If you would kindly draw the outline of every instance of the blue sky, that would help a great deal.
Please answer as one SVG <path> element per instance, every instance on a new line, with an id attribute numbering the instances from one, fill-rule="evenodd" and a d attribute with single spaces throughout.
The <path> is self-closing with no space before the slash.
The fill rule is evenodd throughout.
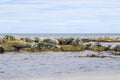
<path id="1" fill-rule="evenodd" d="M 120 0 L 0 0 L 0 32 L 3 33 L 120 33 Z"/>

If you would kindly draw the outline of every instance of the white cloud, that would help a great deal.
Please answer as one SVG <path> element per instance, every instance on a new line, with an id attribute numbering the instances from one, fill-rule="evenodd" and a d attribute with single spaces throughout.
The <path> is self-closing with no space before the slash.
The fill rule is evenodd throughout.
<path id="1" fill-rule="evenodd" d="M 79 26 L 87 27 L 90 26 L 97 26 L 99 27 L 104 26 L 104 27 L 108 26 L 112 26 L 117 24 L 117 26 L 120 26 L 120 22 L 119 24 L 120 18 L 120 1 L 116 0 L 13 0 L 9 1 L 4 1 L 4 3 L 2 4 L 0 4 L 0 25 L 3 25 L 4 27 L 13 26 L 14 28 L 18 26 L 24 27 L 26 26 L 35 28 L 33 27 L 35 26 L 37 27 L 42 26 L 48 28 L 52 27 L 50 28 L 52 29 L 47 29 L 50 30 L 62 29 L 66 29 L 70 26 L 74 26 L 79 28 Z M 70 27 L 69 31 L 74 31 L 76 30 L 72 27 Z M 5 24 L 8 23 L 10 24 Z M 43 31 L 45 30 L 44 28 Z M 117 20 L 116 18 L 117 16 Z M 63 30 L 65 31 L 67 30 Z"/>
<path id="2" fill-rule="evenodd" d="M 78 5 L 83 4 L 96 4 L 94 5 L 99 4 L 116 4 L 120 3 L 118 0 L 73 0 L 75 1 L 71 0 L 16 0 L 12 2 L 15 3 L 20 4 L 20 3 L 24 4 L 24 3 L 28 4 L 32 3 L 30 4 L 41 4 L 39 3 L 43 4 L 41 3 L 46 4 L 51 5 L 49 4 L 54 5 L 58 5 L 62 4 L 63 6 L 63 4 L 68 5 L 73 5 L 80 4 Z M 12 1 L 13 0 L 11 0 L 11 1 Z"/>
<path id="3" fill-rule="evenodd" d="M 70 20 L 69 23 L 73 23 L 75 24 L 78 23 L 76 24 L 85 23 L 100 23 L 100 21 L 99 20 L 91 19 L 80 19 L 82 20 L 78 19 L 80 20 Z"/>

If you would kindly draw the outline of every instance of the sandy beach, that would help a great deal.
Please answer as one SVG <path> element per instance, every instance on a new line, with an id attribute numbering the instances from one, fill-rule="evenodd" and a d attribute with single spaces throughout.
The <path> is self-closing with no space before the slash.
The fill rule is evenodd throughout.
<path id="1" fill-rule="evenodd" d="M 16 77 L 12 78 L 1 78 L 1 80 L 120 80 L 120 73 L 82 73 L 78 74 L 68 74 L 70 75 L 67 74 L 55 76 L 40 77 L 34 77 L 36 76 L 32 77 L 26 77 L 28 76 L 24 77 L 18 77 L 14 78 Z"/>

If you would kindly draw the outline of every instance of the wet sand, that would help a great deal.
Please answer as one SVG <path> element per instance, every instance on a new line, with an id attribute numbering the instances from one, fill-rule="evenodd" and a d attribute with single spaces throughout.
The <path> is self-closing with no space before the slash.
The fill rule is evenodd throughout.
<path id="1" fill-rule="evenodd" d="M 55 76 L 40 77 L 36 77 L 38 76 L 35 77 L 36 76 L 33 77 L 26 77 L 28 76 L 24 77 L 20 77 L 8 78 L 1 78 L 1 80 L 120 80 L 120 73 L 116 73 L 112 72 L 114 73 L 87 73 L 73 74 L 68 74 L 70 75 L 66 74 Z"/>

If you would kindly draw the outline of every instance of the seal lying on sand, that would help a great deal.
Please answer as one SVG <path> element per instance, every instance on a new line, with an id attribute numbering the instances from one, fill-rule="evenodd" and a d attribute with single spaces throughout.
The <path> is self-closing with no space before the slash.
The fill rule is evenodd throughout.
<path id="1" fill-rule="evenodd" d="M 0 46 L 0 53 L 4 53 L 5 51 L 4 47 Z"/>
<path id="2" fill-rule="evenodd" d="M 17 51 L 21 51 L 19 50 L 23 48 L 28 48 L 32 45 L 26 44 L 13 44 L 13 46 Z"/>

